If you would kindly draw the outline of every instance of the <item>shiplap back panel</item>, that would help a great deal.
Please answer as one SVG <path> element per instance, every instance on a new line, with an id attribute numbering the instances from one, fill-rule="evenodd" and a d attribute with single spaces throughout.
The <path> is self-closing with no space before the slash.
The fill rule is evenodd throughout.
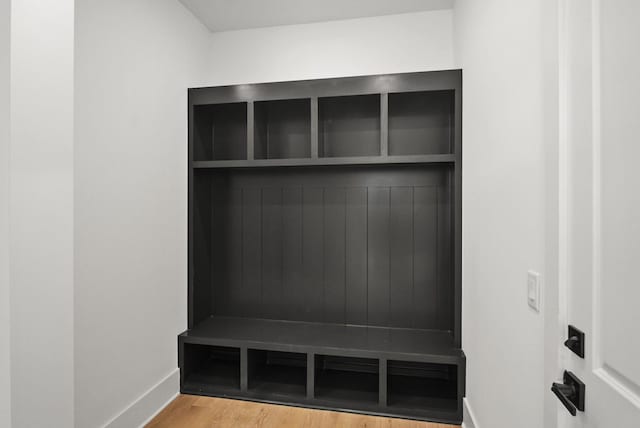
<path id="1" fill-rule="evenodd" d="M 198 263 L 195 268 L 197 279 L 212 283 L 211 306 L 215 315 L 395 327 L 446 330 L 453 329 L 452 204 L 450 190 L 450 170 L 442 167 L 406 166 L 355 168 L 283 168 L 266 174 L 262 171 L 237 169 L 220 172 L 202 172 L 195 180 L 203 183 L 201 190 L 210 194 L 212 208 L 204 214 L 211 216 L 210 240 L 210 263 L 203 262 L 201 266 L 210 266 L 210 271 L 198 275 Z"/>

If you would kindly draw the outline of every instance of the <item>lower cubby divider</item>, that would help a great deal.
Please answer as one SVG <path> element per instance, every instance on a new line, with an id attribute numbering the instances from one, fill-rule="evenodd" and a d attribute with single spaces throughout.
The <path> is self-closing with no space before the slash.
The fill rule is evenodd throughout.
<path id="1" fill-rule="evenodd" d="M 388 369 L 387 358 L 380 358 L 379 363 L 379 403 L 380 407 L 384 408 L 387 406 L 388 394 L 388 378 L 387 373 Z"/>
<path id="2" fill-rule="evenodd" d="M 240 347 L 240 388 L 241 392 L 246 393 L 248 389 L 248 349 L 245 347 Z"/>
<path id="3" fill-rule="evenodd" d="M 316 368 L 315 359 L 315 354 L 310 351 L 307 355 L 307 381 L 306 398 L 312 401 L 315 397 L 315 366 Z"/>

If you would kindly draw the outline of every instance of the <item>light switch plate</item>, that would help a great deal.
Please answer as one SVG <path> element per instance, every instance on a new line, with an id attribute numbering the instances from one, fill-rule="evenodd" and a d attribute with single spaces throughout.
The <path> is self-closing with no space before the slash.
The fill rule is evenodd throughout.
<path id="1" fill-rule="evenodd" d="M 527 271 L 527 297 L 528 305 L 537 312 L 541 311 L 540 310 L 540 274 L 534 271 Z"/>

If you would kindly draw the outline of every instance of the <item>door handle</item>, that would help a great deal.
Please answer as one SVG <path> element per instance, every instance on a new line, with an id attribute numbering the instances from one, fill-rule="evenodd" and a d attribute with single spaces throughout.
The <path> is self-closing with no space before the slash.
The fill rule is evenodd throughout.
<path id="1" fill-rule="evenodd" d="M 570 413 L 576 417 L 577 411 L 576 407 L 572 401 L 575 396 L 576 391 L 574 386 L 557 383 L 553 383 L 551 389 L 554 393 L 560 400 Z"/>
<path id="2" fill-rule="evenodd" d="M 585 395 L 585 384 L 578 379 L 574 374 L 568 371 L 565 371 L 563 377 L 563 383 L 553 383 L 551 389 L 551 390 L 559 399 L 562 403 L 573 416 L 576 416 L 578 410 L 580 411 L 584 411 Z"/>
<path id="3" fill-rule="evenodd" d="M 568 325 L 568 339 L 564 343 L 564 345 L 577 355 L 583 359 L 585 355 L 585 335 L 582 331 L 571 325 Z"/>

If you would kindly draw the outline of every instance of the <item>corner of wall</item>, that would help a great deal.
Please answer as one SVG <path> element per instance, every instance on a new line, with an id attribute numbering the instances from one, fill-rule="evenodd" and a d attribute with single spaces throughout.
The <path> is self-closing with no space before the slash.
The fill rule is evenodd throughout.
<path id="1" fill-rule="evenodd" d="M 0 1 L 0 54 L 0 205 L 1 209 L 0 214 L 0 366 L 0 426 L 11 427 L 11 381 L 10 358 L 10 303 L 9 254 L 9 164 L 10 142 L 10 73 L 11 1 Z"/>
<path id="2" fill-rule="evenodd" d="M 108 422 L 103 428 L 120 428 L 143 427 L 179 394 L 179 370 L 177 368 L 155 385 L 145 392 L 121 412 Z"/>
<path id="3" fill-rule="evenodd" d="M 187 88 L 196 85 L 209 75 L 207 50 L 210 39 L 209 31 L 177 0 L 121 2 L 75 2 L 75 45 L 74 212 L 74 335 L 75 427 L 138 427 L 165 406 L 178 392 L 176 337 L 187 326 L 186 191 Z M 104 127 L 104 117 L 109 117 L 109 127 Z M 117 170 L 108 166 L 114 163 L 121 164 Z"/>

